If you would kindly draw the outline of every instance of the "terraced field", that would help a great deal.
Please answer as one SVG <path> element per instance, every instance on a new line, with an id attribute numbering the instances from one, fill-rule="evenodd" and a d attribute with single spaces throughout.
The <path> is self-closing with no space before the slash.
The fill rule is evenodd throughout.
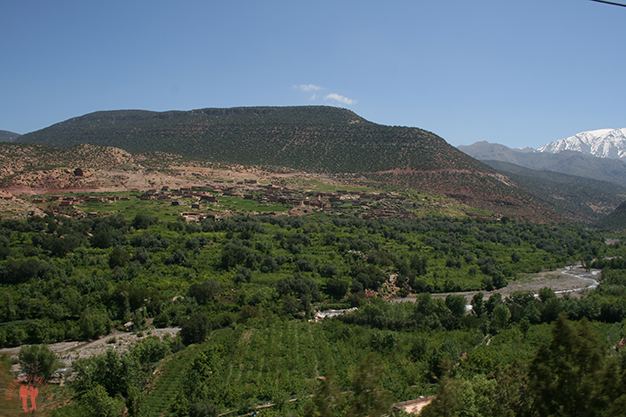
<path id="1" fill-rule="evenodd" d="M 226 407 L 219 411 L 225 413 L 270 406 L 282 407 L 289 402 L 291 407 L 300 407 L 315 390 L 317 378 L 324 376 L 331 369 L 340 387 L 349 390 L 352 383 L 354 372 L 372 350 L 371 343 L 373 333 L 382 333 L 376 330 L 364 330 L 356 332 L 350 327 L 338 322 L 316 324 L 305 322 L 289 321 L 263 329 L 245 327 L 216 331 L 206 344 L 191 347 L 161 365 L 155 375 L 155 381 L 147 393 L 146 406 L 150 415 L 168 415 L 164 411 L 173 405 L 177 397 L 192 400 L 200 392 L 204 393 L 213 401 Z M 428 388 L 419 383 L 420 369 L 404 360 L 401 351 L 385 351 L 385 358 L 382 364 L 385 385 L 398 398 L 406 398 L 429 394 Z M 410 337 L 408 333 L 399 335 L 399 344 L 406 343 Z"/>

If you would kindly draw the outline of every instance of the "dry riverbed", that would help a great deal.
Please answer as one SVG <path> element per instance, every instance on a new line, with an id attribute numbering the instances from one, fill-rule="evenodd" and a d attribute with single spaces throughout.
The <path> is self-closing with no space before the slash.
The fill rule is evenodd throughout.
<path id="1" fill-rule="evenodd" d="M 105 353 L 107 349 L 114 349 L 121 353 L 127 352 L 132 344 L 143 338 L 150 336 L 158 336 L 162 341 L 163 337 L 175 336 L 181 328 L 175 327 L 176 328 L 153 329 L 135 333 L 133 332 L 118 332 L 103 336 L 97 340 L 89 342 L 84 342 L 76 341 L 55 343 L 48 345 L 51 351 L 55 352 L 60 360 L 64 363 L 65 368 L 71 368 L 72 363 L 77 359 L 86 358 Z M 10 356 L 17 356 L 22 345 L 18 347 L 0 349 L 0 355 L 7 354 Z M 11 372 L 17 374 L 21 371 L 18 363 L 11 367 Z"/>
<path id="2" fill-rule="evenodd" d="M 584 292 L 597 286 L 601 270 L 595 270 L 587 271 L 579 265 L 574 265 L 552 271 L 546 271 L 534 274 L 530 274 L 524 275 L 500 289 L 492 291 L 482 291 L 486 300 L 493 294 L 500 293 L 504 298 L 517 291 L 530 291 L 537 295 L 539 290 L 546 287 L 552 289 L 559 296 L 563 296 L 566 294 L 576 297 L 580 297 Z M 464 295 L 469 302 L 478 291 L 471 291 L 469 292 L 432 294 L 432 298 L 445 298 L 448 294 Z M 414 302 L 416 298 L 415 294 L 404 298 L 397 298 L 392 300 L 397 302 L 408 301 Z"/>

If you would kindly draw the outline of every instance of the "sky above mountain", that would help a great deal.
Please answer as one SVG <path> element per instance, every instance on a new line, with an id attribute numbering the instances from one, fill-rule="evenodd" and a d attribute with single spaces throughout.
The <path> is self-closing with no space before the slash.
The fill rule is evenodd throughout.
<path id="1" fill-rule="evenodd" d="M 0 0 L 0 129 L 24 134 L 76 116 L 100 110 L 133 109 L 156 110 L 185 110 L 210 107 L 328 105 L 348 108 L 374 123 L 424 128 L 437 134 L 455 146 L 486 140 L 514 147 L 535 147 L 584 131 L 626 127 L 626 77 L 622 76 L 626 65 L 626 8 L 584 0 L 433 0 L 407 1 L 334 0 L 136 1 L 22 1 Z"/>

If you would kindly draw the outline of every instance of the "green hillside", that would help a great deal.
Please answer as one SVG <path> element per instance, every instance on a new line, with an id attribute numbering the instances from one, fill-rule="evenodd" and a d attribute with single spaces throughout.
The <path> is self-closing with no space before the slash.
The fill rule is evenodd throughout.
<path id="1" fill-rule="evenodd" d="M 250 165 L 283 166 L 301 170 L 330 173 L 383 171 L 398 168 L 431 169 L 458 169 L 476 171 L 492 171 L 488 167 L 459 151 L 434 134 L 417 128 L 381 126 L 367 121 L 347 109 L 319 106 L 315 107 L 268 107 L 194 110 L 187 111 L 152 112 L 135 110 L 98 112 L 71 119 L 20 137 L 19 141 L 61 146 L 70 146 L 82 143 L 113 146 L 132 152 L 163 151 L 212 161 Z"/>
<path id="2" fill-rule="evenodd" d="M 626 230 L 626 202 L 623 202 L 610 214 L 600 219 L 597 223 L 597 225 L 600 229 L 614 231 L 622 231 Z"/>
<path id="3" fill-rule="evenodd" d="M 548 206 L 561 213 L 566 217 L 579 220 L 590 221 L 597 220 L 602 216 L 612 212 L 626 197 L 626 188 L 620 186 L 613 183 L 550 171 L 541 171 L 529 169 L 511 163 L 496 161 L 483 161 L 495 169 L 513 179 L 517 185 L 522 187 L 529 193 Z"/>

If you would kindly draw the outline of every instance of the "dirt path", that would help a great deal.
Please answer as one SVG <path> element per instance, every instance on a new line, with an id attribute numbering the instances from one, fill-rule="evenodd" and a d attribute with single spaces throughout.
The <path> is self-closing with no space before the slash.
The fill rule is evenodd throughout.
<path id="1" fill-rule="evenodd" d="M 583 291 L 597 287 L 601 270 L 596 270 L 586 271 L 579 265 L 572 265 L 552 271 L 546 271 L 534 274 L 529 274 L 522 276 L 505 287 L 492 291 L 482 291 L 486 300 L 493 294 L 500 293 L 504 298 L 517 291 L 530 291 L 537 295 L 539 290 L 545 287 L 551 288 L 558 296 L 562 296 L 567 293 L 571 295 L 580 297 Z M 478 291 L 469 291 L 471 292 L 447 293 L 442 293 L 432 294 L 432 298 L 444 298 L 448 295 L 452 294 L 464 296 L 469 302 Z M 396 298 L 391 301 L 397 302 L 410 301 L 415 302 L 417 296 L 413 295 L 403 298 Z"/>

